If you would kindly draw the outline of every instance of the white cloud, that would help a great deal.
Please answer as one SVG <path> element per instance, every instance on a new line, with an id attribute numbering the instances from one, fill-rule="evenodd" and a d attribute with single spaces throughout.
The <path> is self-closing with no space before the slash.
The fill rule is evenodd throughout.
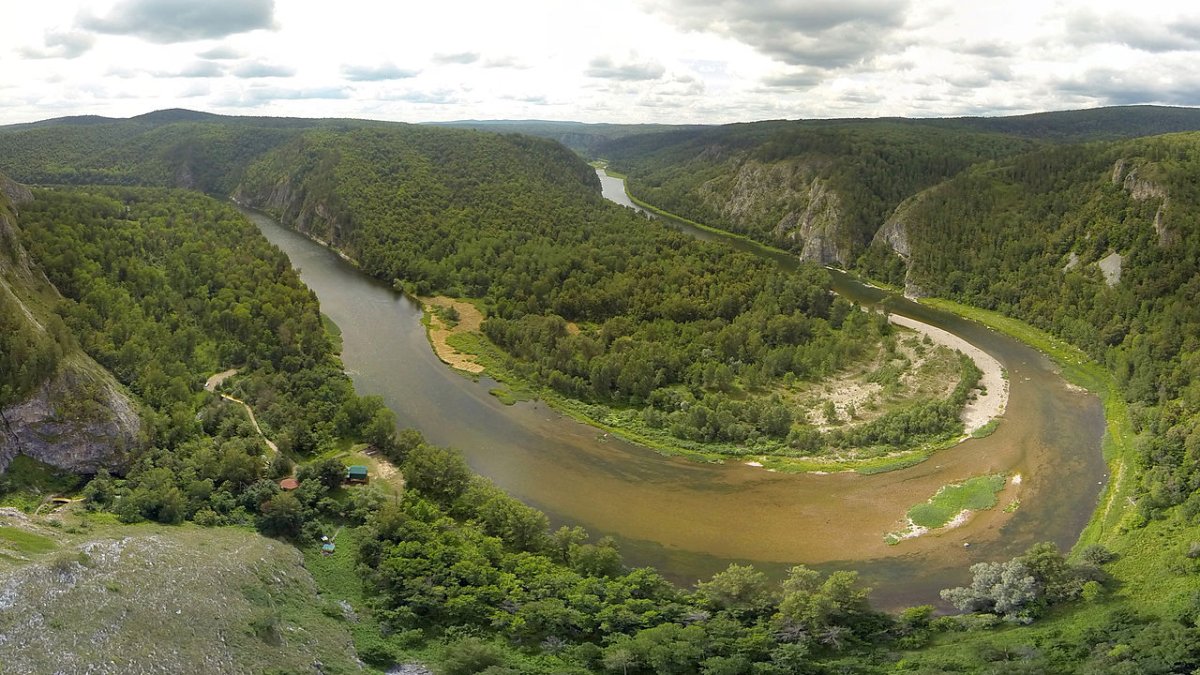
<path id="1" fill-rule="evenodd" d="M 335 11 L 303 0 L 64 0 L 29 5 L 5 17 L 9 35 L 30 37 L 2 49 L 0 123 L 28 121 L 64 114 L 130 115 L 178 106 L 233 113 L 249 108 L 275 115 L 371 117 L 409 121 L 474 118 L 542 118 L 621 122 L 727 122 L 769 118 L 899 115 L 918 116 L 1009 113 L 1124 103 L 1200 104 L 1200 82 L 1191 76 L 1200 53 L 1200 13 L 1174 0 L 1143 0 L 1133 7 L 1125 0 L 1007 0 L 1003 3 L 919 0 L 610 0 L 604 3 L 566 3 L 559 0 L 513 0 L 507 3 L 449 0 L 422 4 L 340 0 Z"/>

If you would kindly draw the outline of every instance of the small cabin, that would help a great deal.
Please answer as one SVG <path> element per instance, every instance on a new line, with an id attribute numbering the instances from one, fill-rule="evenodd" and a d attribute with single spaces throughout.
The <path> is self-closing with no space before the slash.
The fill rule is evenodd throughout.
<path id="1" fill-rule="evenodd" d="M 279 486 L 283 491 L 291 491 L 297 489 L 299 486 L 299 481 L 294 478 L 290 477 L 284 479 L 280 481 Z"/>
<path id="2" fill-rule="evenodd" d="M 336 548 L 335 544 L 331 541 L 326 541 L 322 546 L 322 553 L 325 555 L 329 555 L 335 552 Z"/>
<path id="3" fill-rule="evenodd" d="M 368 483 L 368 467 L 364 465 L 352 465 L 347 467 L 347 471 L 346 478 L 347 482 L 356 483 Z"/>

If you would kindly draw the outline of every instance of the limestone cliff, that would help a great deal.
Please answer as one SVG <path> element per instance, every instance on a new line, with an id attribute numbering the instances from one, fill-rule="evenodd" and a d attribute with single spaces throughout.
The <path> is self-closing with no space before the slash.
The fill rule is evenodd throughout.
<path id="1" fill-rule="evenodd" d="M 128 452 L 137 442 L 142 424 L 135 405 L 109 373 L 79 351 L 64 359 L 57 372 L 30 397 L 0 411 L 0 473 L 18 453 L 59 468 L 80 473 L 93 473 L 102 468 L 119 471 L 126 465 Z"/>
<path id="2" fill-rule="evenodd" d="M 907 263 L 912 253 L 908 232 L 908 224 L 911 212 L 920 202 L 922 195 L 920 194 L 901 203 L 875 234 L 872 244 L 882 244 L 890 249 Z M 912 298 L 924 297 L 929 294 L 912 280 L 911 267 L 909 267 L 910 272 L 905 274 L 905 296 Z"/>
<path id="3" fill-rule="evenodd" d="M 17 454 L 24 454 L 61 469 L 89 473 L 103 467 L 119 471 L 126 463 L 126 452 L 136 444 L 142 424 L 134 403 L 113 377 L 77 347 L 51 308 L 60 296 L 19 242 L 12 202 L 24 203 L 33 197 L 27 189 L 0 175 L 0 314 L 0 322 L 7 333 L 0 347 L 17 351 L 0 354 L 6 380 L 0 386 L 0 469 L 2 473 Z"/>
<path id="4" fill-rule="evenodd" d="M 313 194 L 301 184 L 302 178 L 295 176 L 286 176 L 265 187 L 259 186 L 239 185 L 232 196 L 237 204 L 269 212 L 285 225 L 336 248 L 341 248 L 344 243 L 343 235 L 344 227 L 327 198 Z"/>
<path id="5" fill-rule="evenodd" d="M 1114 163 L 1110 181 L 1115 185 L 1120 185 L 1135 201 L 1158 201 L 1159 205 L 1152 224 L 1158 237 L 1160 246 L 1167 246 L 1179 239 L 1177 233 L 1169 229 L 1166 223 L 1166 217 L 1169 207 L 1169 196 L 1166 188 L 1156 181 L 1144 176 L 1153 167 L 1123 159 Z"/>
<path id="6" fill-rule="evenodd" d="M 820 164 L 810 161 L 783 161 L 766 163 L 747 159 L 737 167 L 731 181 L 719 176 L 701 187 L 700 195 L 705 204 L 731 222 L 762 225 L 762 230 L 768 229 L 776 242 L 799 253 L 800 258 L 822 264 L 848 265 L 849 260 L 840 197 L 818 173 Z"/>

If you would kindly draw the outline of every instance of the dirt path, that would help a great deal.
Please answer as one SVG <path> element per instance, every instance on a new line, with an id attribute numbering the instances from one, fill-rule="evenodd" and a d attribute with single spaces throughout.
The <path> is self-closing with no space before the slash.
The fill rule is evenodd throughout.
<path id="1" fill-rule="evenodd" d="M 456 369 L 475 374 L 483 372 L 485 368 L 476 361 L 474 356 L 460 352 L 448 344 L 448 339 L 452 334 L 479 332 L 484 317 L 479 309 L 470 303 L 443 296 L 418 298 L 425 307 L 434 306 L 447 308 L 452 307 L 457 311 L 460 320 L 451 328 L 434 312 L 430 312 L 429 338 L 439 359 Z"/>
<path id="2" fill-rule="evenodd" d="M 238 373 L 238 369 L 231 369 L 215 374 L 208 378 L 204 387 L 206 391 L 213 392 L 226 380 L 230 377 Z"/>
<path id="3" fill-rule="evenodd" d="M 279 451 L 277 445 L 265 436 L 250 406 L 243 401 L 228 394 L 220 393 L 221 398 L 241 405 L 246 411 L 256 431 L 274 455 L 278 455 Z M 239 369 L 230 369 L 213 375 L 207 379 L 205 386 L 206 391 L 213 392 L 226 380 L 237 373 Z"/>
<path id="4" fill-rule="evenodd" d="M 936 327 L 910 318 L 889 313 L 888 318 L 890 323 L 915 330 L 929 337 L 934 342 L 959 351 L 973 360 L 983 373 L 979 384 L 987 390 L 965 405 L 962 416 L 966 434 L 970 434 L 987 424 L 990 420 L 1003 414 L 1007 405 L 1009 389 L 1008 382 L 1004 377 L 1002 365 L 992 356 L 958 336 Z"/>

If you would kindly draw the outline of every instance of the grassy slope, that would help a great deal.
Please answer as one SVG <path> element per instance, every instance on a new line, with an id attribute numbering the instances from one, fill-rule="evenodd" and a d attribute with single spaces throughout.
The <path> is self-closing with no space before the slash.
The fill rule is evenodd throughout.
<path id="1" fill-rule="evenodd" d="M 0 636 L 0 661 L 9 672 L 83 672 L 89 665 L 101 672 L 239 672 L 310 671 L 318 661 L 326 673 L 358 672 L 347 622 L 321 598 L 299 552 L 290 546 L 241 529 L 118 525 L 107 516 L 67 516 L 57 528 L 49 521 L 24 518 L 10 513 L 0 518 Z"/>

